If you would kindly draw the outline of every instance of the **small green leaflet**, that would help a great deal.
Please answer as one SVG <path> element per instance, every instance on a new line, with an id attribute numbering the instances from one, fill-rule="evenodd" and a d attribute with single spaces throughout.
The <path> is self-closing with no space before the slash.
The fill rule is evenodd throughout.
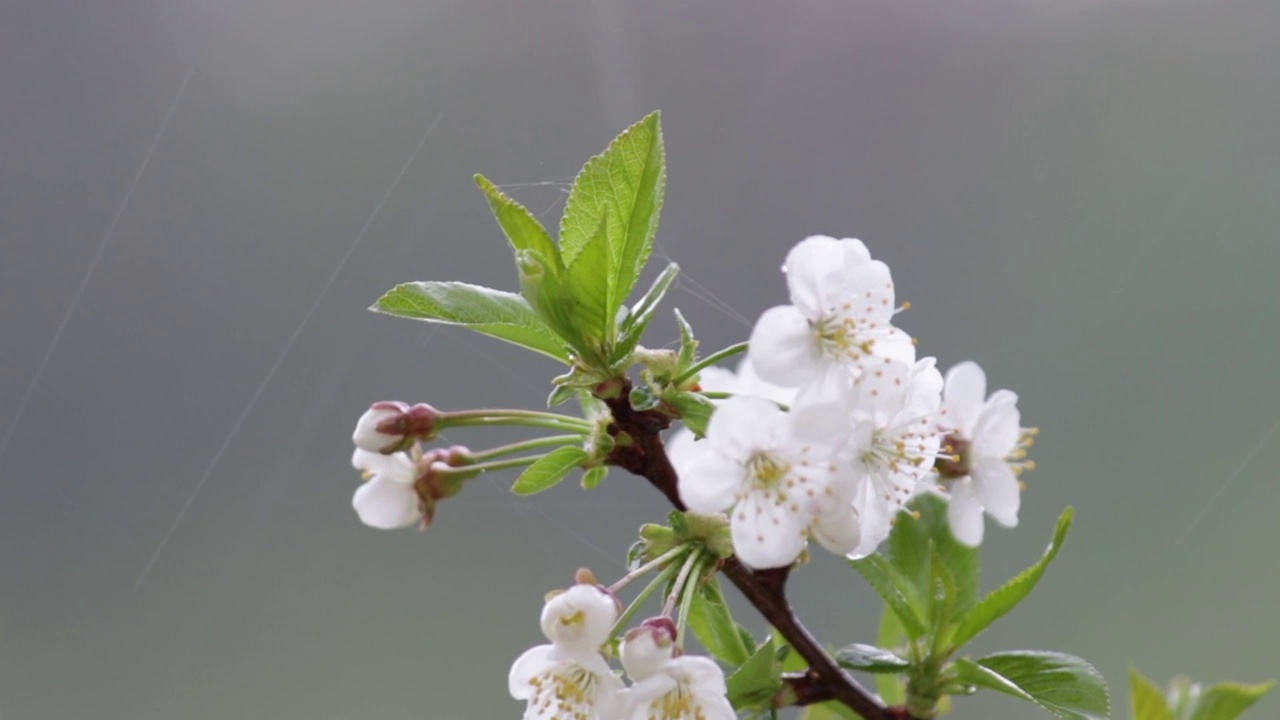
<path id="1" fill-rule="evenodd" d="M 1110 717 L 1109 693 L 1105 681 L 1094 667 L 1080 658 L 1056 652 L 1038 651 L 1012 651 L 993 654 L 975 661 L 962 658 L 955 662 L 954 667 L 960 681 L 1001 692 L 1035 704 L 1061 720 L 1105 720 Z"/>
<path id="2" fill-rule="evenodd" d="M 529 495 L 544 491 L 559 483 L 573 470 L 590 457 L 585 450 L 576 446 L 563 446 L 549 453 L 533 463 L 524 470 L 512 487 L 513 492 L 522 495 Z"/>
<path id="3" fill-rule="evenodd" d="M 1131 708 L 1132 720 L 1175 720 L 1173 713 L 1168 706 L 1163 691 L 1151 681 L 1144 676 L 1135 668 L 1130 668 L 1129 672 L 1131 699 Z"/>
<path id="4" fill-rule="evenodd" d="M 836 651 L 833 656 L 841 667 L 872 673 L 898 673 L 906 671 L 910 666 L 909 662 L 890 651 L 875 646 L 860 644 L 852 644 Z"/>
<path id="5" fill-rule="evenodd" d="M 527 348 L 567 363 L 569 354 L 521 295 L 459 282 L 409 282 L 396 286 L 381 297 L 370 309 L 380 313 L 430 322 L 459 326 Z"/>
<path id="6" fill-rule="evenodd" d="M 1060 516 L 1051 542 L 1040 560 L 985 597 L 959 618 L 958 626 L 952 640 L 954 647 L 961 647 L 1011 610 L 1029 595 L 1043 576 L 1047 568 L 1059 552 L 1068 534 L 1073 518 L 1073 509 L 1068 507 Z"/>
<path id="7" fill-rule="evenodd" d="M 1231 682 L 1221 682 L 1210 685 L 1202 690 L 1195 703 L 1195 708 L 1190 716 L 1190 720 L 1234 720 L 1242 714 L 1259 699 L 1274 687 L 1275 683 L 1271 682 L 1251 685 Z"/>
<path id="8" fill-rule="evenodd" d="M 524 207 L 507 196 L 491 182 L 478 173 L 475 177 L 476 184 L 485 194 L 493 214 L 506 235 L 514 250 L 518 251 L 528 249 L 536 251 L 546 258 L 553 259 L 558 263 L 559 253 L 554 242 L 542 224 Z"/>

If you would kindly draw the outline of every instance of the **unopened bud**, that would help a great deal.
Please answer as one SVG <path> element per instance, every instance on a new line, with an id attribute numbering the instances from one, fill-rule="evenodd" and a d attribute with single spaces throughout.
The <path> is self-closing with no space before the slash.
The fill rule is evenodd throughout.
<path id="1" fill-rule="evenodd" d="M 429 440 L 436 436 L 439 413 L 429 405 L 421 403 L 412 406 L 398 401 L 375 402 L 360 418 L 352 437 L 356 446 L 367 451 L 387 454 L 406 449 L 419 440 Z"/>
<path id="2" fill-rule="evenodd" d="M 676 643 L 677 628 L 670 617 L 660 616 L 645 621 L 639 626 L 626 631 L 620 650 L 620 659 L 629 676 L 634 680 L 639 680 L 654 674 L 676 656 L 681 653 Z"/>

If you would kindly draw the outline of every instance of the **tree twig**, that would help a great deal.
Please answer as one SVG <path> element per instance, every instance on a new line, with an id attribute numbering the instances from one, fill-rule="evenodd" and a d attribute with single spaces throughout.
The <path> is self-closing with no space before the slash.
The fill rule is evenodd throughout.
<path id="1" fill-rule="evenodd" d="M 913 720 L 904 709 L 884 707 L 865 689 L 836 664 L 794 614 L 787 599 L 785 590 L 790 567 L 753 571 L 733 557 L 723 562 L 722 572 L 808 664 L 807 672 L 784 676 L 784 688 L 778 699 L 783 705 L 806 705 L 829 700 L 838 700 L 866 720 Z M 671 423 L 671 417 L 657 409 L 636 412 L 628 402 L 630 383 L 625 383 L 620 393 L 605 401 L 613 415 L 614 423 L 613 432 L 620 440 L 608 458 L 608 462 L 646 479 L 679 510 L 685 510 L 677 489 L 677 474 L 667 456 L 660 434 Z"/>

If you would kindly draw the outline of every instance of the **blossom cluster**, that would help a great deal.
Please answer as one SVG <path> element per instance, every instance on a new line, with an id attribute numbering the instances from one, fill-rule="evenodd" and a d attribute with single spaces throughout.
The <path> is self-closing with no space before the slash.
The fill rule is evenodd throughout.
<path id="1" fill-rule="evenodd" d="M 735 551 L 743 562 L 758 569 L 784 566 L 796 561 L 811 539 L 835 553 L 857 558 L 872 553 L 887 536 L 898 512 L 917 494 L 929 492 L 949 499 L 948 519 L 955 537 L 972 547 L 982 543 L 985 513 L 1004 526 L 1016 526 L 1020 501 L 1019 473 L 1032 464 L 1022 461 L 1035 432 L 1021 427 L 1016 394 L 1002 389 L 987 396 L 985 374 L 975 362 L 960 363 L 942 375 L 932 357 L 917 358 L 914 340 L 893 323 L 899 311 L 890 270 L 858 240 L 813 235 L 797 244 L 787 255 L 784 269 L 791 302 L 765 311 L 752 329 L 748 353 L 735 374 L 721 369 L 704 370 L 701 388 L 728 393 L 708 423 L 704 439 L 695 442 L 686 429 L 669 443 L 683 502 L 696 513 L 728 512 Z"/>
<path id="2" fill-rule="evenodd" d="M 514 662 L 509 675 L 509 690 L 514 699 L 527 701 L 526 720 L 732 720 L 737 717 L 727 698 L 726 680 L 720 667 L 710 658 L 684 655 L 676 641 L 676 624 L 666 615 L 647 620 L 625 633 L 617 653 L 631 683 L 630 687 L 615 673 L 603 653 L 622 611 L 619 602 L 608 590 L 592 583 L 581 583 L 549 597 L 541 614 L 541 628 L 549 643 L 529 649 Z"/>

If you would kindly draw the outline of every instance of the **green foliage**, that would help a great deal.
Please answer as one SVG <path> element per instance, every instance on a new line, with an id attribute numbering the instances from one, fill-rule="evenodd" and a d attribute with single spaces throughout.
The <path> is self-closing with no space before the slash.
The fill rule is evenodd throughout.
<path id="1" fill-rule="evenodd" d="M 1184 677 L 1174 678 L 1167 694 L 1135 668 L 1129 669 L 1132 720 L 1235 720 L 1264 695 L 1274 687 L 1274 682 L 1247 684 L 1232 682 L 1220 682 L 1204 687 Z"/>
<path id="2" fill-rule="evenodd" d="M 706 428 L 710 418 L 715 409 L 714 402 L 699 394 L 690 392 L 676 392 L 664 398 L 676 411 L 687 427 L 699 437 L 705 436 Z"/>
<path id="3" fill-rule="evenodd" d="M 910 667 L 910 663 L 893 652 L 885 649 L 869 645 L 859 644 L 851 644 L 836 651 L 833 658 L 844 668 L 873 673 L 899 673 Z"/>
<path id="4" fill-rule="evenodd" d="M 605 224 L 602 218 L 595 231 L 586 241 L 577 255 L 567 263 L 563 296 L 569 322 L 580 338 L 578 347 L 584 352 L 593 352 L 598 348 L 604 348 L 612 341 L 614 318 L 617 306 L 612 304 L 609 294 L 610 250 L 605 232 Z"/>
<path id="5" fill-rule="evenodd" d="M 1073 508 L 1067 508 L 1060 516 L 1051 542 L 1040 560 L 996 590 L 986 596 L 968 612 L 959 618 L 959 623 L 951 641 L 958 647 L 964 645 L 1001 617 L 1010 611 L 1030 594 L 1060 550 L 1068 534 L 1073 518 Z"/>
<path id="6" fill-rule="evenodd" d="M 614 140 L 603 153 L 589 160 L 575 178 L 561 222 L 560 251 L 567 266 L 583 251 L 602 225 L 607 238 L 611 259 L 607 280 L 609 308 L 616 309 L 625 301 L 649 257 L 658 226 L 666 180 L 665 155 L 658 112 L 654 112 L 626 130 Z"/>
<path id="7" fill-rule="evenodd" d="M 622 361 L 635 349 L 661 301 L 679 274 L 679 266 L 671 262 L 656 279 L 648 290 L 627 313 L 620 325 L 618 333 L 618 345 L 614 348 L 612 360 L 616 362 Z"/>
<path id="8" fill-rule="evenodd" d="M 701 584 L 693 602 L 688 619 L 688 626 L 694 633 L 698 640 L 712 656 L 729 666 L 736 667 L 746 663 L 752 655 L 752 645 L 744 640 L 744 630 L 734 622 L 716 577 L 712 576 L 705 582 Z"/>
<path id="9" fill-rule="evenodd" d="M 774 639 L 770 636 L 765 642 L 761 643 L 746 661 L 727 678 L 728 697 L 734 708 L 740 711 L 745 709 L 771 707 L 773 698 L 782 687 L 781 668 Z"/>
<path id="10" fill-rule="evenodd" d="M 548 330 L 547 326 L 533 311 L 525 299 L 515 294 L 459 282 L 409 282 L 396 286 L 381 297 L 370 309 L 380 313 L 441 324 L 460 326 L 533 350 L 564 362 L 569 361 L 566 349 Z"/>
<path id="11" fill-rule="evenodd" d="M 895 615 L 911 640 L 916 640 L 928 633 L 924 618 L 917 612 L 917 608 L 923 607 L 923 600 L 912 596 L 915 592 L 915 587 L 884 555 L 876 554 L 849 562 L 858 571 L 877 593 Z"/>
<path id="12" fill-rule="evenodd" d="M 574 469 L 580 467 L 589 457 L 588 453 L 579 446 L 565 446 L 552 451 L 530 465 L 523 471 L 513 486 L 511 491 L 521 495 L 530 495 L 544 491 L 558 484 Z"/>
<path id="13" fill-rule="evenodd" d="M 558 259 L 559 255 L 554 242 L 545 228 L 527 209 L 507 196 L 492 183 L 481 175 L 477 174 L 475 180 L 479 188 L 484 192 L 495 217 L 515 251 L 532 250 L 549 259 Z"/>
<path id="14" fill-rule="evenodd" d="M 1064 720 L 1104 720 L 1110 717 L 1110 701 L 1106 683 L 1096 669 L 1082 659 L 1061 653 L 1037 651 L 1013 651 L 989 655 L 976 661 L 959 659 L 953 665 L 958 681 L 998 691 L 1038 705 L 1051 714 Z"/>
<path id="15" fill-rule="evenodd" d="M 823 703 L 807 706 L 801 715 L 799 720 L 862 720 L 859 716 L 850 709 L 838 701 L 829 701 Z"/>
<path id="16" fill-rule="evenodd" d="M 596 488 L 608 474 L 608 466 L 602 465 L 588 469 L 584 474 L 581 483 L 582 488 L 588 490 Z"/>
<path id="17" fill-rule="evenodd" d="M 882 613 L 877 639 L 877 644 L 883 648 L 906 649 L 908 639 L 901 622 L 893 611 L 886 607 Z M 886 705 L 899 706 L 905 703 L 906 697 L 906 681 L 901 675 L 878 674 L 874 677 L 878 692 Z"/>

